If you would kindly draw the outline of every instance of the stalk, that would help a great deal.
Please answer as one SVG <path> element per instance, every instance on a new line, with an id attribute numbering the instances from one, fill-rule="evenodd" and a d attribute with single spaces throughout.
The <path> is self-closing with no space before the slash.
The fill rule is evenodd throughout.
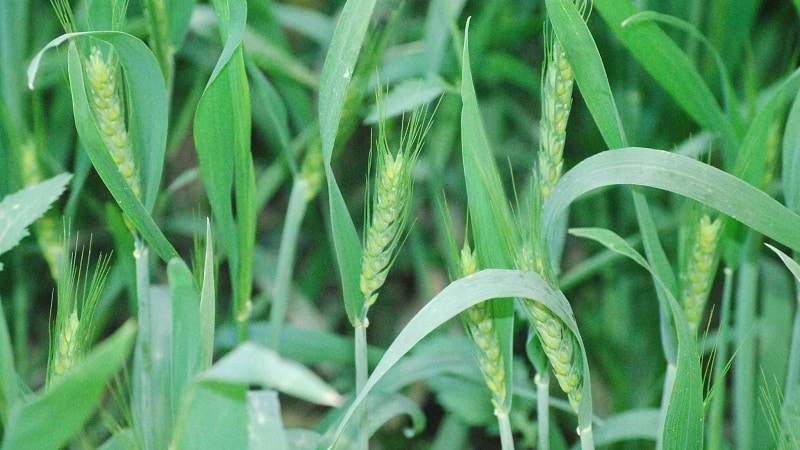
<path id="1" fill-rule="evenodd" d="M 295 179 L 290 195 L 288 208 L 283 230 L 278 258 L 270 317 L 270 330 L 269 346 L 279 353 L 281 333 L 286 314 L 289 294 L 300 228 L 308 205 L 318 193 L 322 183 L 322 156 L 319 148 L 315 147 L 308 151 L 304 160 L 302 170 Z"/>
<path id="2" fill-rule="evenodd" d="M 724 280 L 722 302 L 722 307 L 718 332 L 718 341 L 714 365 L 714 390 L 709 413 L 707 440 L 708 450 L 721 450 L 723 446 L 724 409 L 726 396 L 726 386 L 724 382 L 724 377 L 729 356 L 729 337 L 731 305 L 733 294 L 733 270 L 729 267 L 723 268 Z"/>
<path id="3" fill-rule="evenodd" d="M 736 290 L 735 327 L 735 344 L 738 348 L 737 355 L 733 363 L 734 383 L 733 389 L 737 394 L 733 400 L 734 404 L 733 410 L 735 437 L 735 447 L 740 448 L 752 448 L 754 428 L 755 398 L 755 380 L 757 375 L 755 355 L 756 345 L 752 332 L 755 326 L 756 308 L 759 269 L 758 264 L 758 244 L 760 240 L 754 231 L 750 231 L 742 253 L 743 258 L 739 268 L 739 276 Z"/>
<path id="4" fill-rule="evenodd" d="M 549 436 L 549 394 L 550 376 L 548 371 L 543 371 L 536 374 L 534 380 L 537 390 L 537 405 L 538 439 L 538 448 L 542 450 L 548 450 L 550 441 Z"/>

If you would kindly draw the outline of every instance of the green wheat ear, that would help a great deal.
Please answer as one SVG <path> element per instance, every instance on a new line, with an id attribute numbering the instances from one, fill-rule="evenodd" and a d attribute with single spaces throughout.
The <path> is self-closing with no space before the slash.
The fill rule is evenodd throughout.
<path id="1" fill-rule="evenodd" d="M 718 258 L 717 250 L 721 232 L 722 218 L 718 217 L 712 221 L 706 212 L 700 219 L 696 227 L 690 250 L 681 279 L 681 298 L 690 330 L 696 333 L 702 318 L 715 275 Z"/>
<path id="2" fill-rule="evenodd" d="M 576 412 L 582 398 L 583 376 L 583 365 L 578 343 L 572 332 L 566 324 L 541 303 L 533 299 L 522 299 L 521 304 L 539 340 L 560 387 L 567 396 L 571 406 Z M 555 279 L 547 255 L 547 251 L 541 231 L 541 207 L 544 193 L 538 173 L 534 171 L 530 190 L 525 210 L 519 212 L 517 226 L 518 240 L 515 262 L 519 270 L 535 272 L 550 284 L 556 286 Z"/>
<path id="3" fill-rule="evenodd" d="M 124 119 L 124 108 L 117 82 L 119 71 L 111 56 L 107 60 L 98 47 L 93 45 L 90 52 L 90 57 L 84 63 L 90 90 L 92 107 L 102 139 L 121 174 L 133 191 L 137 198 L 141 198 L 141 186 L 138 170 L 135 164 L 132 146 Z"/>
<path id="4" fill-rule="evenodd" d="M 430 127 L 430 120 L 424 120 L 425 109 L 418 109 L 413 113 L 409 122 L 403 126 L 400 142 L 400 148 L 394 155 L 389 147 L 383 117 L 379 118 L 379 128 L 376 153 L 375 181 L 371 201 L 365 214 L 369 224 L 365 232 L 361 263 L 360 289 L 366 300 L 362 317 L 366 317 L 366 311 L 377 299 L 378 291 L 384 283 L 402 241 L 410 210 L 413 185 L 412 170 L 423 144 L 425 135 Z"/>
<path id="5" fill-rule="evenodd" d="M 505 379 L 504 361 L 496 329 L 491 314 L 491 305 L 490 300 L 473 305 L 461 314 L 462 323 L 474 345 L 474 353 L 486 385 L 493 395 L 492 404 L 496 411 L 501 411 L 507 395 Z M 460 254 L 462 276 L 467 276 L 477 272 L 478 266 L 475 252 L 471 250 L 466 240 Z"/>
<path id="6" fill-rule="evenodd" d="M 83 356 L 90 348 L 93 331 L 93 316 L 109 271 L 110 256 L 99 255 L 90 278 L 89 276 L 91 255 L 91 250 L 69 251 L 69 236 L 64 241 L 57 284 L 56 313 L 55 322 L 51 331 L 51 342 L 47 376 L 48 384 L 67 373 Z"/>

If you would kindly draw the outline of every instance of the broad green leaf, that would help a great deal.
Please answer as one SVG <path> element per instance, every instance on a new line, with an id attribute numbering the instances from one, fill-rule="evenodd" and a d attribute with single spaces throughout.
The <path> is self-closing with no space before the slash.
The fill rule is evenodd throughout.
<path id="1" fill-rule="evenodd" d="M 200 294 L 200 305 L 199 309 L 200 319 L 199 337 L 200 341 L 199 367 L 204 370 L 211 366 L 213 359 L 215 327 L 216 288 L 215 284 L 214 271 L 215 258 L 213 249 L 214 243 L 211 232 L 211 228 L 210 221 L 207 220 L 206 239 L 206 248 L 204 257 L 203 282 Z"/>
<path id="2" fill-rule="evenodd" d="M 665 392 L 668 396 L 662 441 L 665 447 L 673 449 L 702 448 L 703 430 L 703 399 L 700 360 L 695 337 L 690 331 L 683 312 L 672 293 L 664 289 L 664 298 L 660 296 L 659 301 L 667 303 L 666 308 L 672 316 L 664 318 L 661 321 L 674 319 L 673 323 L 677 336 L 677 355 L 669 361 L 668 373 L 674 368 L 676 375 L 674 379 L 667 378 Z M 652 274 L 657 285 L 664 287 L 664 283 L 639 253 L 634 250 L 626 241 L 611 231 L 593 228 L 594 229 L 578 229 L 576 235 L 596 240 L 611 250 L 627 256 Z"/>
<path id="3" fill-rule="evenodd" d="M 659 427 L 661 420 L 661 412 L 657 409 L 636 409 L 634 410 L 626 411 L 603 419 L 602 423 L 596 424 L 594 430 L 595 444 L 599 446 L 603 446 L 628 440 L 645 439 L 655 441 L 660 433 Z"/>
<path id="4" fill-rule="evenodd" d="M 248 436 L 247 432 L 248 416 L 246 405 L 247 386 L 237 384 L 217 383 L 194 383 L 184 403 L 184 413 L 174 432 L 170 448 L 192 450 L 244 449 L 248 448 Z"/>
<path id="5" fill-rule="evenodd" d="M 788 208 L 796 212 L 800 212 L 800 92 L 796 93 L 787 118 L 783 136 L 782 149 L 782 184 L 784 196 L 784 201 Z"/>
<path id="6" fill-rule="evenodd" d="M 201 173 L 215 219 L 221 232 L 231 268 L 234 297 L 234 311 L 237 321 L 246 320 L 248 313 L 252 281 L 252 264 L 255 234 L 255 187 L 253 163 L 250 147 L 251 117 L 249 90 L 244 64 L 241 41 L 246 23 L 246 3 L 242 0 L 220 0 L 214 3 L 225 45 L 197 107 L 194 124 L 194 136 Z M 236 199 L 235 216 L 232 197 Z"/>
<path id="7" fill-rule="evenodd" d="M 321 405 L 336 406 L 342 402 L 341 396 L 310 370 L 298 363 L 281 357 L 275 352 L 269 349 L 250 342 L 245 342 L 217 362 L 208 370 L 202 374 L 200 379 L 206 383 L 218 383 L 239 384 L 244 386 L 257 385 L 274 390 Z"/>
<path id="8" fill-rule="evenodd" d="M 333 35 L 334 27 L 334 23 L 332 19 L 318 11 L 307 9 L 298 5 L 279 3 L 272 3 L 271 8 L 272 12 L 277 20 L 286 28 L 295 31 L 301 35 L 313 40 L 323 48 L 328 46 Z"/>
<path id="9" fill-rule="evenodd" d="M 461 98 L 463 105 L 461 119 L 462 153 L 470 218 L 474 239 L 474 245 L 480 267 L 506 269 L 513 267 L 512 243 L 514 239 L 511 228 L 512 218 L 509 206 L 481 118 L 477 99 L 472 79 L 469 50 L 469 19 L 465 28 L 463 55 Z M 512 391 L 513 327 L 513 300 L 509 298 L 496 298 L 491 302 L 493 327 L 496 329 L 506 374 L 506 392 Z M 503 407 L 510 411 L 512 396 L 506 396 L 506 401 Z"/>
<path id="10" fill-rule="evenodd" d="M 800 227 L 800 217 L 761 191 L 739 179 L 718 169 L 690 158 L 659 150 L 632 147 L 623 149 L 606 151 L 588 158 L 577 165 L 563 176 L 544 206 L 543 219 L 545 236 L 551 238 L 559 217 L 573 201 L 585 193 L 604 186 L 629 184 L 653 187 L 682 195 L 714 208 L 761 233 L 796 250 L 800 250 L 800 235 L 796 232 Z"/>
<path id="11" fill-rule="evenodd" d="M 568 58 L 581 93 L 606 143 L 609 148 L 620 148 L 627 145 L 627 141 L 599 52 L 592 36 L 581 14 L 576 7 L 574 0 L 546 0 L 548 16 L 553 25 L 553 29 Z"/>
<path id="12" fill-rule="evenodd" d="M 664 421 L 663 442 L 663 448 L 678 450 L 703 448 L 704 413 L 703 396 L 703 387 L 700 356 L 697 349 L 696 338 L 689 329 L 688 324 L 681 308 L 673 297 L 669 296 L 669 303 L 677 334 L 678 347 L 676 373 Z"/>
<path id="13" fill-rule="evenodd" d="M 127 361 L 134 341 L 135 333 L 135 325 L 131 322 L 127 322 L 76 365 L 70 371 L 47 388 L 41 395 L 27 401 L 19 402 L 12 406 L 1 449 L 36 449 L 61 448 L 80 430 L 94 411 L 107 385 Z M 58 426 L 53 426 L 53 421 L 57 418 Z"/>
<path id="14" fill-rule="evenodd" d="M 17 374 L 14 361 L 13 348 L 5 315 L 2 306 L 4 303 L 0 301 L 0 389 L 3 389 L 0 393 L 0 419 L 4 425 L 8 423 L 9 411 L 10 407 L 19 401 L 23 393 L 19 387 Z"/>
<path id="15" fill-rule="evenodd" d="M 248 450 L 289 450 L 289 446 L 282 421 L 278 393 L 274 391 L 248 391 L 246 396 L 248 419 Z"/>
<path id="16" fill-rule="evenodd" d="M 735 153 L 737 140 L 732 125 L 722 110 L 708 87 L 689 59 L 680 49 L 655 23 L 639 23 L 623 28 L 622 23 L 630 17 L 639 12 L 629 0 L 594 0 L 592 5 L 608 25 L 611 30 L 647 71 L 672 97 L 681 108 L 694 120 L 703 127 L 718 132 L 722 140 L 727 162 L 732 162 Z"/>
<path id="17" fill-rule="evenodd" d="M 365 386 L 350 406 L 333 436 L 334 445 L 355 411 L 372 389 L 397 364 L 399 360 L 425 337 L 441 325 L 473 305 L 490 299 L 512 297 L 529 298 L 540 302 L 568 326 L 579 343 L 583 365 L 583 396 L 578 415 L 579 428 L 583 434 L 591 427 L 591 384 L 586 353 L 568 302 L 561 292 L 552 289 L 549 284 L 535 273 L 501 269 L 486 269 L 451 283 L 422 308 L 408 323 L 392 343 L 372 373 Z"/>
<path id="18" fill-rule="evenodd" d="M 170 358 L 171 381 L 170 390 L 173 421 L 177 418 L 181 404 L 181 400 L 194 376 L 201 370 L 200 355 L 201 351 L 200 328 L 200 296 L 190 270 L 182 259 L 174 258 L 168 263 L 167 272 L 170 287 L 171 317 L 171 335 Z"/>
<path id="19" fill-rule="evenodd" d="M 25 237 L 29 234 L 27 227 L 44 214 L 55 200 L 61 195 L 72 175 L 64 173 L 35 185 L 29 186 L 15 193 L 6 196 L 0 203 L 0 255 L 14 247 Z M 4 266 L 0 261 L 0 272 Z"/>
<path id="20" fill-rule="evenodd" d="M 356 62 L 358 58 L 375 4 L 375 0 L 347 0 L 335 28 L 332 40 L 323 67 L 320 80 L 319 111 L 320 132 L 329 199 L 331 227 L 330 231 L 339 268 L 346 312 L 351 323 L 355 325 L 363 308 L 364 300 L 359 287 L 361 243 L 331 167 L 331 160 L 347 91 L 354 73 Z"/>
<path id="21" fill-rule="evenodd" d="M 764 154 L 771 128 L 783 112 L 789 99 L 795 96 L 800 86 L 800 70 L 799 68 L 779 84 L 777 88 L 772 91 L 762 108 L 756 113 L 743 138 L 736 161 L 736 166 L 733 173 L 742 179 L 754 185 L 759 185 L 767 167 Z"/>
<path id="22" fill-rule="evenodd" d="M 249 76 L 252 99 L 253 118 L 257 127 L 265 133 L 266 137 L 272 145 L 277 148 L 288 164 L 293 174 L 297 173 L 297 165 L 290 144 L 290 131 L 286 107 L 283 100 L 265 75 L 252 64 L 247 64 L 247 71 Z"/>

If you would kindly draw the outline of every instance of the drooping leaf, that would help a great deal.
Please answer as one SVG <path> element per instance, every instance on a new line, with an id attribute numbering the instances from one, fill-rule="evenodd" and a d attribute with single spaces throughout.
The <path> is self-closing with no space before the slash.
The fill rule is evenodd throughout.
<path id="1" fill-rule="evenodd" d="M 409 351 L 422 339 L 438 327 L 474 304 L 494 298 L 530 298 L 540 302 L 561 320 L 572 332 L 579 344 L 583 363 L 583 387 L 582 400 L 578 414 L 579 426 L 581 430 L 589 430 L 592 418 L 591 395 L 591 385 L 587 359 L 583 343 L 568 302 L 561 292 L 553 290 L 548 283 L 535 273 L 503 269 L 487 269 L 455 281 L 449 285 L 422 308 L 409 322 L 392 343 L 372 373 L 365 386 L 350 406 L 332 436 L 334 445 L 357 408 L 377 383 L 383 379 L 405 354 Z"/>
<path id="2" fill-rule="evenodd" d="M 543 215 L 544 232 L 546 237 L 554 232 L 558 218 L 572 202 L 583 194 L 604 186 L 629 184 L 654 187 L 682 195 L 714 208 L 761 233 L 796 250 L 800 250 L 800 236 L 795 231 L 800 228 L 800 217 L 763 192 L 735 177 L 711 166 L 690 158 L 659 150 L 632 147 L 623 149 L 605 151 L 584 160 L 564 175 L 545 204 Z"/>
<path id="3" fill-rule="evenodd" d="M 36 398 L 13 405 L 5 432 L 2 445 L 2 450 L 61 448 L 82 428 L 95 409 L 109 381 L 122 367 L 130 354 L 135 335 L 135 325 L 131 322 L 127 322 L 89 354 Z M 58 427 L 52 426 L 54 418 L 58 418 Z"/>
<path id="4" fill-rule="evenodd" d="M 206 383 L 210 382 L 248 385 L 257 385 L 282 392 L 289 395 L 322 405 L 335 406 L 341 403 L 341 397 L 337 392 L 310 370 L 295 362 L 281 357 L 275 352 L 269 349 L 250 342 L 245 342 L 217 362 L 207 371 L 202 374 L 201 380 Z"/>
<path id="5" fill-rule="evenodd" d="M 15 193 L 6 196 L 0 203 L 0 255 L 14 247 L 25 237 L 29 234 L 27 228 L 37 219 L 43 215 L 54 201 L 61 195 L 72 175 L 64 173 L 35 185 L 29 186 Z M 4 266 L 0 261 L 0 272 Z"/>

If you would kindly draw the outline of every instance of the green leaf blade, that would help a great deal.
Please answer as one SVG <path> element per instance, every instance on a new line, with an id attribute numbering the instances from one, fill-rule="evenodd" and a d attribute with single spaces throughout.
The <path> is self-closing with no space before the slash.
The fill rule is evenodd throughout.
<path id="1" fill-rule="evenodd" d="M 72 175 L 64 173 L 42 182 L 25 188 L 13 194 L 6 196 L 0 203 L 0 255 L 14 247 L 25 237 L 29 234 L 27 227 L 44 214 L 50 206 L 63 192 Z M 4 266 L 0 262 L 0 272 Z"/>

